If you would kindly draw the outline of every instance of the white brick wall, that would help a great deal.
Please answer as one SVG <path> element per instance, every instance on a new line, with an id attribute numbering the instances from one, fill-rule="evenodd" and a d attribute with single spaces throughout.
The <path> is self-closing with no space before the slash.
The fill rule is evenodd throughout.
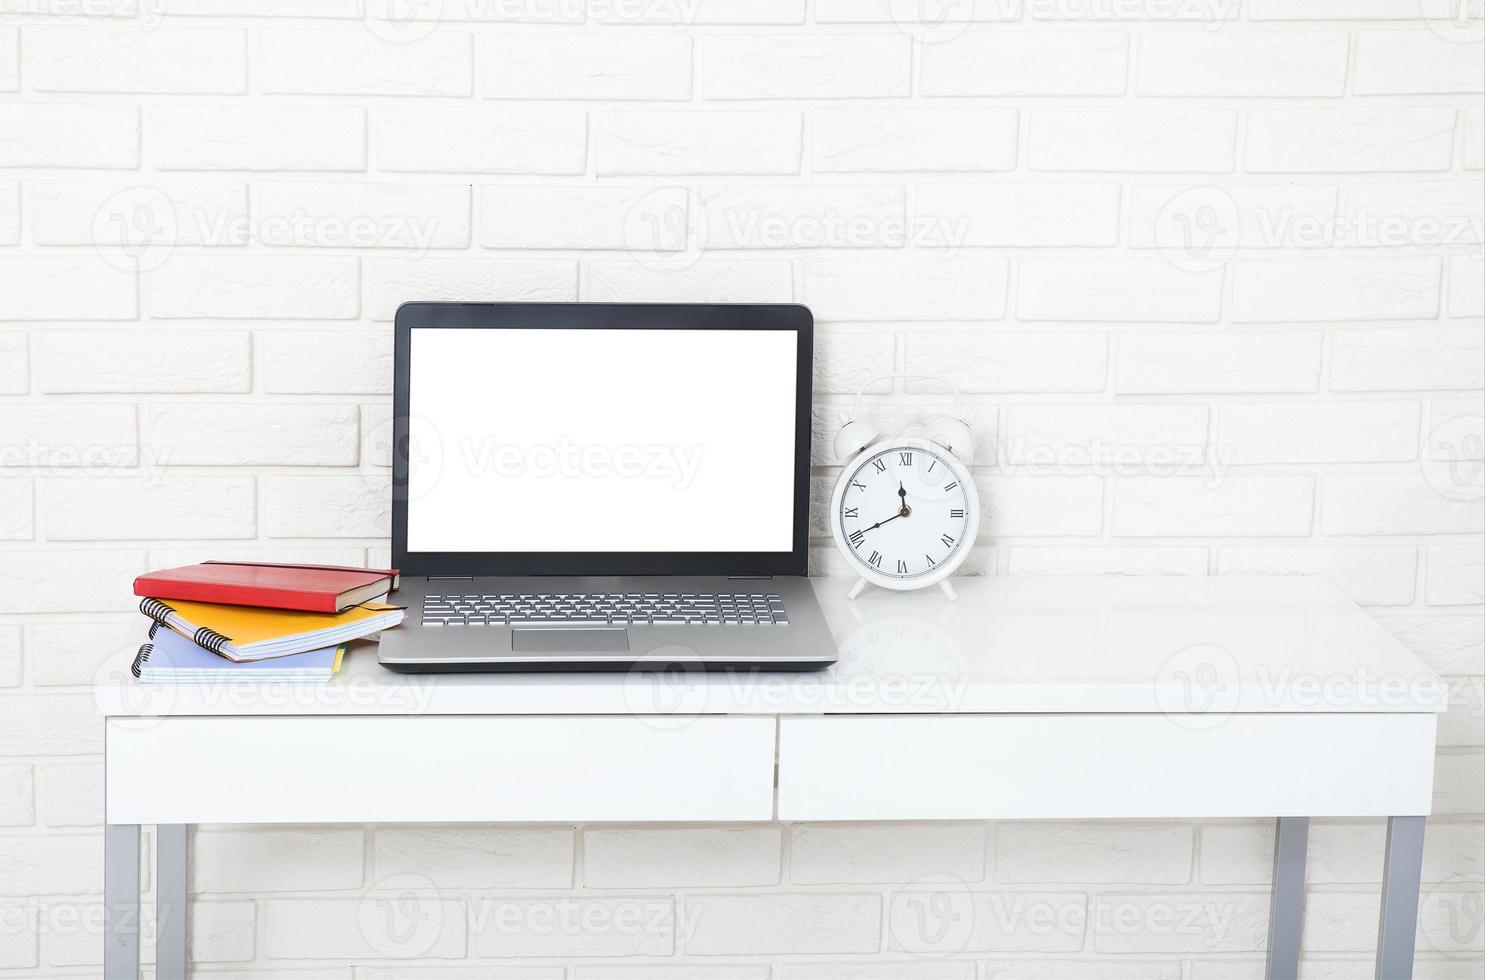
<path id="1" fill-rule="evenodd" d="M 818 316 L 815 435 L 824 445 L 857 383 L 892 369 L 946 374 L 969 395 L 989 516 L 969 567 L 976 574 L 1326 574 L 1450 681 L 1454 708 L 1442 721 L 1419 948 L 1421 978 L 1479 976 L 1478 892 L 1485 867 L 1485 560 L 1477 443 L 1485 407 L 1485 40 L 1450 0 L 964 0 L 945 21 L 919 22 L 916 0 L 439 0 L 189 0 L 70 3 L 0 3 L 0 975 L 29 978 L 97 975 L 102 731 L 89 688 L 100 659 L 138 639 L 129 581 L 147 567 L 234 556 L 385 562 L 391 318 L 404 299 L 804 301 Z M 1261 975 L 1272 834 L 1262 820 L 1193 823 L 201 828 L 192 839 L 194 976 L 357 980 L 721 980 L 1228 979 Z M 1379 822 L 1317 821 L 1312 835 L 1306 976 L 1369 977 L 1383 834 Z M 943 407 L 942 391 L 911 381 L 880 386 L 868 399 L 888 421 Z M 816 568 L 838 568 L 816 507 Z M 817 492 L 835 476 L 827 448 L 815 447 Z"/>

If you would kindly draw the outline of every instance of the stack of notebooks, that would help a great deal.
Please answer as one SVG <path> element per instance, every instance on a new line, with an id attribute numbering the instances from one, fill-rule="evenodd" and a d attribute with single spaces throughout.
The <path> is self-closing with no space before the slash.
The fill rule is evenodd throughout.
<path id="1" fill-rule="evenodd" d="M 405 611 L 381 602 L 397 584 L 397 571 L 341 567 L 232 562 L 209 562 L 145 574 L 134 581 L 134 593 L 143 598 L 139 608 L 150 620 L 149 641 L 140 648 L 133 666 L 134 676 L 147 683 L 195 683 L 228 680 L 326 682 L 339 668 L 347 643 L 401 623 Z"/>

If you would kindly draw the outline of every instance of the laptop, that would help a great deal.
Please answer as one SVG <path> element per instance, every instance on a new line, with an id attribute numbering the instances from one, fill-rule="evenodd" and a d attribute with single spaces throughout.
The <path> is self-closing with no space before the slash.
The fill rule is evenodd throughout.
<path id="1" fill-rule="evenodd" d="M 813 320 L 807 308 L 795 305 L 416 303 L 402 305 L 395 318 L 392 550 L 401 583 L 390 599 L 409 609 L 403 624 L 380 635 L 380 663 L 402 672 L 620 670 L 648 664 L 700 669 L 803 670 L 833 664 L 838 651 L 806 573 Z"/>

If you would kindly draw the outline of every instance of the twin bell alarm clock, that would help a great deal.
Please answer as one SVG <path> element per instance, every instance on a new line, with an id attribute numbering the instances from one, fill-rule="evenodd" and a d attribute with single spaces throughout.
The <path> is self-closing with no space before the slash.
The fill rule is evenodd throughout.
<path id="1" fill-rule="evenodd" d="M 948 578 L 964 561 L 975 543 L 980 519 L 979 498 L 970 471 L 973 449 L 971 430 L 963 416 L 963 399 L 956 387 L 941 378 L 910 374 L 888 374 L 871 378 L 858 389 L 852 413 L 834 438 L 834 452 L 843 469 L 831 496 L 829 519 L 834 541 L 860 579 L 849 595 L 855 599 L 868 584 L 892 590 L 912 590 L 938 585 L 951 600 L 956 596 Z M 893 378 L 914 378 L 939 382 L 954 391 L 958 407 L 953 415 L 928 418 L 910 434 L 886 435 L 860 416 L 861 396 L 873 383 Z"/>

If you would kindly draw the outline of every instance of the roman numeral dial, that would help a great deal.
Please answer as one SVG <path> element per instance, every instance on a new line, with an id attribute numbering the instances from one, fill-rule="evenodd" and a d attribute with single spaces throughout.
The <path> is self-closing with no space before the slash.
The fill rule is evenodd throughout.
<path id="1" fill-rule="evenodd" d="M 836 486 L 832 517 L 836 540 L 862 575 L 879 581 L 892 580 L 908 583 L 917 578 L 932 583 L 959 565 L 973 544 L 978 503 L 970 476 L 965 466 L 945 450 L 919 439 L 898 445 L 877 447 L 851 461 Z"/>

